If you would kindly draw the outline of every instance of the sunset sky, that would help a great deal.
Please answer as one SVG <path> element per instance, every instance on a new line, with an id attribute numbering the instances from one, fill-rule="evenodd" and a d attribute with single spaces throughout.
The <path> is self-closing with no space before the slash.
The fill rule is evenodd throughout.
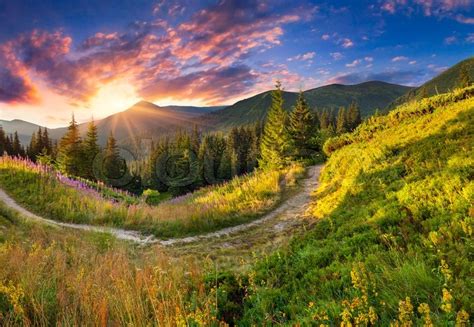
<path id="1" fill-rule="evenodd" d="M 470 0 L 297 1 L 179 1 L 107 0 L 45 1 L 0 0 L 0 119 L 21 119 L 51 127 L 66 125 L 73 111 L 79 121 L 103 117 L 125 109 L 142 99 L 159 104 L 214 105 L 231 104 L 238 100 L 271 88 L 276 79 L 280 79 L 287 90 L 307 89 L 331 83 L 353 84 L 369 80 L 379 80 L 407 85 L 418 85 L 452 65 L 474 54 L 474 2 Z"/>

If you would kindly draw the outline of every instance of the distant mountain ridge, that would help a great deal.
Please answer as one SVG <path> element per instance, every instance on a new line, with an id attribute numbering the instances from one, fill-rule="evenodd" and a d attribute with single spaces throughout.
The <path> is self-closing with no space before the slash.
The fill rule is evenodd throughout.
<path id="1" fill-rule="evenodd" d="M 340 106 L 348 107 L 354 100 L 358 103 L 361 109 L 362 116 L 368 116 L 374 113 L 376 109 L 383 109 L 397 98 L 411 90 L 412 87 L 399 85 L 378 81 L 369 81 L 360 84 L 350 85 L 332 84 L 308 90 L 303 92 L 306 99 L 311 108 L 317 110 L 330 109 L 337 110 Z M 214 129 L 227 129 L 235 126 L 249 124 L 265 119 L 267 113 L 271 103 L 271 91 L 267 91 L 240 101 L 230 106 L 203 116 L 201 118 L 203 125 L 213 126 Z M 285 110 L 289 111 L 295 105 L 298 94 L 297 92 L 291 92 L 283 91 L 284 105 Z"/>
<path id="2" fill-rule="evenodd" d="M 253 123 L 264 119 L 271 103 L 271 91 L 267 91 L 240 101 L 230 106 L 203 107 L 185 106 L 159 106 L 146 101 L 141 101 L 126 110 L 96 121 L 98 129 L 99 143 L 104 145 L 108 136 L 112 132 L 117 139 L 129 143 L 138 138 L 154 138 L 173 133 L 180 129 L 188 129 L 196 125 L 205 130 L 226 130 L 232 127 Z M 376 108 L 383 108 L 407 91 L 412 89 L 409 87 L 376 81 L 371 81 L 355 85 L 349 85 L 333 84 L 305 91 L 304 94 L 310 106 L 320 109 L 326 108 L 335 109 L 341 106 L 347 106 L 353 101 L 358 102 L 361 107 L 362 115 L 367 116 L 374 112 Z M 37 131 L 39 126 L 35 124 L 18 120 L 0 122 L 6 132 L 11 133 L 18 131 L 23 144 L 28 143 L 32 133 Z M 296 101 L 298 93 L 283 91 L 285 109 L 290 110 Z M 49 129 L 50 138 L 58 140 L 66 133 L 67 127 Z M 86 133 L 88 123 L 83 123 L 78 125 L 82 135 Z"/>
<path id="3" fill-rule="evenodd" d="M 459 86 L 459 80 L 461 72 L 464 68 L 467 71 L 470 77 L 471 81 L 474 81 L 474 56 L 464 60 L 451 67 L 427 82 L 396 99 L 388 107 L 388 109 L 392 109 L 397 106 L 408 101 L 419 99 L 435 95 L 439 93 L 445 93 L 453 90 Z"/>

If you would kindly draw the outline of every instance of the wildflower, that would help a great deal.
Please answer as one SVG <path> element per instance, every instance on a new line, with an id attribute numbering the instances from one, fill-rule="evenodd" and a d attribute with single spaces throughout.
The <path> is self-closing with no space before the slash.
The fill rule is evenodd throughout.
<path id="1" fill-rule="evenodd" d="M 452 273 L 447 263 L 444 259 L 441 259 L 441 271 L 443 275 L 445 278 L 445 283 L 447 284 L 450 279 L 451 281 L 452 275 Z"/>
<path id="2" fill-rule="evenodd" d="M 401 324 L 401 326 L 412 326 L 413 306 L 409 297 L 406 297 L 405 301 L 401 300 L 399 303 L 399 321 Z"/>
<path id="3" fill-rule="evenodd" d="M 457 314 L 456 318 L 456 322 L 455 326 L 458 327 L 463 327 L 468 326 L 469 318 L 469 314 L 464 310 L 460 310 Z"/>
<path id="4" fill-rule="evenodd" d="M 418 308 L 418 312 L 423 316 L 424 323 L 423 326 L 427 327 L 431 327 L 433 326 L 430 315 L 430 309 L 429 305 L 425 303 L 421 303 Z"/>
<path id="5" fill-rule="evenodd" d="M 445 288 L 443 288 L 442 293 L 442 302 L 441 309 L 447 313 L 451 312 L 452 310 L 452 303 L 453 298 L 449 291 Z"/>
<path id="6" fill-rule="evenodd" d="M 6 295 L 10 302 L 13 307 L 13 310 L 15 314 L 20 316 L 24 314 L 24 310 L 21 304 L 21 301 L 24 296 L 24 294 L 23 289 L 19 286 L 15 286 L 11 283 L 7 286 L 0 282 L 0 293 L 2 293 Z"/>
<path id="7" fill-rule="evenodd" d="M 428 238 L 429 236 L 430 241 L 436 246 L 441 242 L 441 240 L 436 231 L 432 231 L 431 233 L 430 231 Z"/>
<path id="8" fill-rule="evenodd" d="M 351 318 L 352 316 L 349 310 L 346 307 L 341 314 L 342 321 L 340 326 L 343 327 L 352 327 Z"/>
<path id="9" fill-rule="evenodd" d="M 375 325 L 376 321 L 377 321 L 378 317 L 376 313 L 374 308 L 372 306 L 369 308 L 369 312 L 368 314 L 370 322 L 373 325 Z"/>

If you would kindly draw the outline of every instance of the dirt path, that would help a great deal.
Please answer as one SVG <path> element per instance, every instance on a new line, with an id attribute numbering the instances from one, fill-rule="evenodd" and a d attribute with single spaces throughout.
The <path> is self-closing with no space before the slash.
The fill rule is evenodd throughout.
<path id="1" fill-rule="evenodd" d="M 289 199 L 277 208 L 259 219 L 249 223 L 222 229 L 211 233 L 189 237 L 164 240 L 157 239 L 153 236 L 144 236 L 138 232 L 109 227 L 87 225 L 81 224 L 64 223 L 44 218 L 37 215 L 22 207 L 18 203 L 2 190 L 0 188 L 0 200 L 4 202 L 8 207 L 17 211 L 25 217 L 45 223 L 50 225 L 94 232 L 109 233 L 120 239 L 137 243 L 142 245 L 155 244 L 159 244 L 165 246 L 194 243 L 207 240 L 214 239 L 228 238 L 233 236 L 237 236 L 243 232 L 256 227 L 271 224 L 275 232 L 281 232 L 294 223 L 294 219 L 304 214 L 309 204 L 311 192 L 317 188 L 319 176 L 322 165 L 308 167 L 308 177 L 303 182 L 304 184 L 301 191 Z"/>

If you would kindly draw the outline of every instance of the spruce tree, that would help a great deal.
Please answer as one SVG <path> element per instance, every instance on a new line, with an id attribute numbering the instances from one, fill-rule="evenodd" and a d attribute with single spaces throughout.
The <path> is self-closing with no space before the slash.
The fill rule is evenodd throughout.
<path id="1" fill-rule="evenodd" d="M 340 134 L 343 133 L 347 132 L 346 110 L 344 107 L 340 107 L 340 108 L 337 115 L 336 122 L 336 133 Z"/>
<path id="2" fill-rule="evenodd" d="M 5 139 L 5 151 L 8 153 L 6 154 L 12 155 L 13 153 L 13 140 L 12 135 L 7 135 Z"/>
<path id="3" fill-rule="evenodd" d="M 99 153 L 100 152 L 100 148 L 98 144 L 98 135 L 97 128 L 93 120 L 89 123 L 86 137 L 83 143 L 83 148 L 85 161 L 84 170 L 84 177 L 93 180 L 97 179 L 95 178 L 93 168 L 94 160 Z"/>
<path id="4" fill-rule="evenodd" d="M 360 110 L 358 106 L 355 102 L 352 102 L 347 113 L 347 124 L 349 131 L 352 131 L 362 122 Z"/>
<path id="5" fill-rule="evenodd" d="M 17 156 L 22 156 L 24 155 L 23 151 L 19 138 L 17 131 L 15 131 L 14 134 L 14 136 L 12 144 L 12 155 Z"/>
<path id="6" fill-rule="evenodd" d="M 264 128 L 261 145 L 261 158 L 259 162 L 260 167 L 266 169 L 270 169 L 274 168 L 278 169 L 283 167 L 287 163 L 289 150 L 289 138 L 286 127 L 287 119 L 287 115 L 283 108 L 283 101 L 281 84 L 278 80 L 276 84 L 276 89 L 272 93 L 272 103 L 267 116 Z"/>
<path id="7" fill-rule="evenodd" d="M 307 157 L 317 149 L 318 145 L 316 141 L 319 122 L 315 118 L 315 117 L 311 112 L 302 92 L 300 92 L 295 106 L 290 115 L 288 130 L 292 145 L 293 155 L 297 158 L 302 158 Z"/>
<path id="8" fill-rule="evenodd" d="M 103 174 L 103 181 L 111 185 L 114 185 L 115 181 L 120 179 L 124 177 L 127 172 L 127 167 L 125 161 L 121 158 L 118 146 L 116 141 L 112 133 L 110 133 L 105 150 L 102 164 Z"/>
<path id="9" fill-rule="evenodd" d="M 218 172 L 218 179 L 223 180 L 228 180 L 232 178 L 233 176 L 232 162 L 233 160 L 233 150 L 229 147 L 228 143 L 224 152 L 221 158 L 221 161 L 219 165 Z"/>
<path id="10" fill-rule="evenodd" d="M 59 144 L 58 155 L 57 161 L 59 169 L 64 173 L 75 176 L 82 176 L 84 163 L 83 153 L 82 148 L 82 144 L 79 131 L 78 126 L 73 115 L 67 132 L 61 140 Z"/>
<path id="11" fill-rule="evenodd" d="M 50 138 L 49 139 L 49 134 L 47 128 L 45 127 L 43 132 L 42 139 L 43 152 L 45 152 L 49 155 L 53 154 L 52 153 L 52 142 Z"/>
<path id="12" fill-rule="evenodd" d="M 6 136 L 2 126 L 0 124 L 0 156 L 2 156 L 6 150 L 5 147 L 6 139 L 5 141 Z"/>
<path id="13" fill-rule="evenodd" d="M 44 142 L 42 129 L 43 128 L 39 127 L 36 136 L 36 143 L 34 151 L 35 155 L 37 155 L 41 153 L 44 147 L 45 147 L 43 142 Z"/>
<path id="14" fill-rule="evenodd" d="M 36 133 L 33 133 L 31 137 L 29 146 L 27 146 L 27 150 L 26 152 L 29 159 L 35 161 L 36 159 L 36 155 L 38 155 L 38 153 L 35 153 L 37 148 L 37 144 Z"/>

